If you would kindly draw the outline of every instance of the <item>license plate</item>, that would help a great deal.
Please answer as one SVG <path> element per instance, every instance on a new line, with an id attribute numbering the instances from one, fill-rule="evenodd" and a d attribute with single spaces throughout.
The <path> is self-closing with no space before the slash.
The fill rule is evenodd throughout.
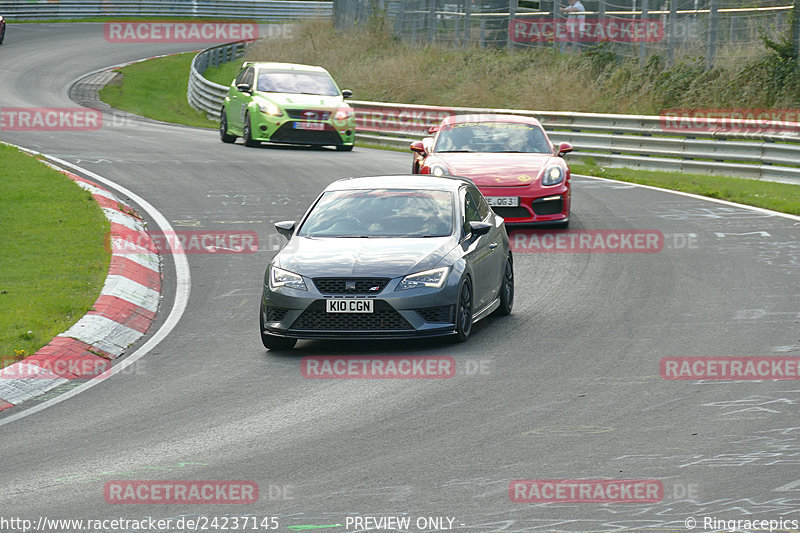
<path id="1" fill-rule="evenodd" d="M 373 300 L 365 299 L 328 299 L 326 302 L 326 311 L 329 313 L 373 313 Z"/>
<path id="2" fill-rule="evenodd" d="M 486 197 L 488 204 L 493 207 L 519 207 L 519 197 Z"/>
<path id="3" fill-rule="evenodd" d="M 319 131 L 323 131 L 325 127 L 325 123 L 319 122 L 294 122 L 294 129 L 310 130 Z"/>

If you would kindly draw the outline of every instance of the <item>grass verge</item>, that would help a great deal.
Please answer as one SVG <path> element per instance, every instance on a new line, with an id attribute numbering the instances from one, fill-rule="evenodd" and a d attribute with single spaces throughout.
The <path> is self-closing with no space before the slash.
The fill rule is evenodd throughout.
<path id="1" fill-rule="evenodd" d="M 162 121 L 206 128 L 217 128 L 217 122 L 209 120 L 203 112 L 194 109 L 187 103 L 186 94 L 191 62 L 196 53 L 190 52 L 153 59 L 133 64 L 119 69 L 122 76 L 104 87 L 99 93 L 101 100 L 116 108 L 138 115 Z"/>
<path id="2" fill-rule="evenodd" d="M 2 240 L 0 251 L 0 367 L 13 361 L 15 355 L 30 355 L 49 342 L 53 337 L 69 328 L 89 310 L 99 295 L 108 271 L 110 256 L 106 241 L 110 226 L 101 209 L 88 192 L 77 186 L 73 181 L 14 148 L 0 144 L 0 233 Z"/>
<path id="3" fill-rule="evenodd" d="M 569 162 L 573 174 L 582 174 L 653 186 L 696 194 L 796 215 L 800 215 L 800 186 L 796 185 L 722 176 L 673 172 L 647 171 L 635 169 L 602 167 L 589 158 L 584 158 L 583 163 Z"/>

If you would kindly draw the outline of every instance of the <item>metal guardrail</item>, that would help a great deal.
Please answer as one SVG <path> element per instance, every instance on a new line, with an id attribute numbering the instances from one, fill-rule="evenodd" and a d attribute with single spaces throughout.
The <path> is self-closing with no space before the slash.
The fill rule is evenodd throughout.
<path id="1" fill-rule="evenodd" d="M 741 129 L 715 128 L 713 119 L 694 120 L 693 124 L 707 131 L 673 132 L 663 126 L 670 117 L 538 111 L 481 108 L 445 107 L 362 101 L 349 101 L 357 113 L 357 138 L 362 141 L 404 148 L 412 141 L 425 137 L 430 126 L 439 124 L 444 117 L 455 114 L 504 113 L 536 117 L 555 143 L 568 142 L 576 148 L 573 157 L 589 156 L 602 165 L 631 167 L 649 170 L 677 171 L 726 175 L 752 179 L 800 184 L 800 123 L 741 121 Z M 217 119 L 228 88 L 205 79 L 202 74 L 208 66 L 218 64 L 228 57 L 241 57 L 245 43 L 233 43 L 206 49 L 195 57 L 191 68 L 188 97 L 193 107 L 206 111 L 212 119 Z"/>
<path id="2" fill-rule="evenodd" d="M 332 18 L 334 4 L 330 1 L 241 0 L 60 0 L 56 2 L 41 0 L 3 0 L 0 4 L 3 16 L 9 20 L 65 19 L 108 16 L 152 16 L 217 18 L 234 19 L 243 18 L 270 21 L 283 21 L 320 18 Z"/>
<path id="3" fill-rule="evenodd" d="M 208 80 L 203 75 L 208 67 L 217 65 L 243 57 L 247 41 L 241 41 L 212 47 L 207 49 L 196 55 L 191 64 L 187 92 L 187 98 L 190 105 L 195 109 L 206 112 L 210 120 L 219 120 L 221 107 L 228 92 L 228 87 Z"/>

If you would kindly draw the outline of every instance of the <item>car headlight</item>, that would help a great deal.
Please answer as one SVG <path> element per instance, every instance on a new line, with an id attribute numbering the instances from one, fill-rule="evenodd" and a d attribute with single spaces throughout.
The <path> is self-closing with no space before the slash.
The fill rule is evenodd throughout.
<path id="1" fill-rule="evenodd" d="M 555 185 L 562 182 L 564 178 L 564 171 L 562 167 L 556 165 L 548 168 L 545 172 L 542 179 L 542 184 L 546 186 L 550 186 Z"/>
<path id="2" fill-rule="evenodd" d="M 282 116 L 283 114 L 282 110 L 275 104 L 271 102 L 264 103 L 260 102 L 257 104 L 260 111 L 264 114 L 272 116 Z"/>
<path id="3" fill-rule="evenodd" d="M 430 174 L 437 176 L 449 175 L 449 172 L 447 168 L 443 165 L 435 164 L 430 167 Z"/>
<path id="4" fill-rule="evenodd" d="M 279 287 L 286 287 L 301 290 L 308 290 L 301 276 L 297 274 L 274 266 L 270 266 L 269 285 L 271 290 L 273 290 Z"/>
<path id="5" fill-rule="evenodd" d="M 398 286 L 396 290 L 403 290 L 422 287 L 435 288 L 441 288 L 446 280 L 449 271 L 449 267 L 442 267 L 405 276 Z"/>
<path id="6" fill-rule="evenodd" d="M 339 108 L 334 115 L 334 119 L 339 121 L 343 121 L 351 118 L 352 114 L 352 108 Z"/>

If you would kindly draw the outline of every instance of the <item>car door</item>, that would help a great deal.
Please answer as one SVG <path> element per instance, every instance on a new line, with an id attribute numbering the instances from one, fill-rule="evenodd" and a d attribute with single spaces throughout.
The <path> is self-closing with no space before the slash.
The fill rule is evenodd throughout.
<path id="1" fill-rule="evenodd" d="M 229 91 L 230 98 L 227 109 L 228 117 L 229 129 L 238 134 L 242 134 L 243 130 L 244 118 L 251 95 L 240 91 L 236 88 L 240 84 L 246 84 L 252 88 L 254 76 L 254 68 L 250 66 L 243 69 L 235 79 Z"/>
<path id="2" fill-rule="evenodd" d="M 461 189 L 460 193 L 462 217 L 462 244 L 465 258 L 469 265 L 473 274 L 472 278 L 473 292 L 473 313 L 477 313 L 492 301 L 497 286 L 495 273 L 496 267 L 494 258 L 498 255 L 497 251 L 501 246 L 490 246 L 495 241 L 491 240 L 496 234 L 491 231 L 487 234 L 476 238 L 471 234 L 469 223 L 473 221 L 479 222 L 484 220 L 480 214 L 478 201 L 475 194 L 465 187 Z"/>
<path id="3" fill-rule="evenodd" d="M 505 266 L 505 255 L 507 235 L 504 226 L 497 224 L 496 218 L 487 201 L 480 191 L 475 187 L 469 187 L 468 190 L 476 201 L 479 215 L 482 221 L 492 224 L 492 228 L 488 234 L 484 236 L 488 247 L 490 251 L 487 268 L 488 268 L 487 274 L 489 282 L 487 304 L 491 303 L 498 295 L 502 282 Z"/>

